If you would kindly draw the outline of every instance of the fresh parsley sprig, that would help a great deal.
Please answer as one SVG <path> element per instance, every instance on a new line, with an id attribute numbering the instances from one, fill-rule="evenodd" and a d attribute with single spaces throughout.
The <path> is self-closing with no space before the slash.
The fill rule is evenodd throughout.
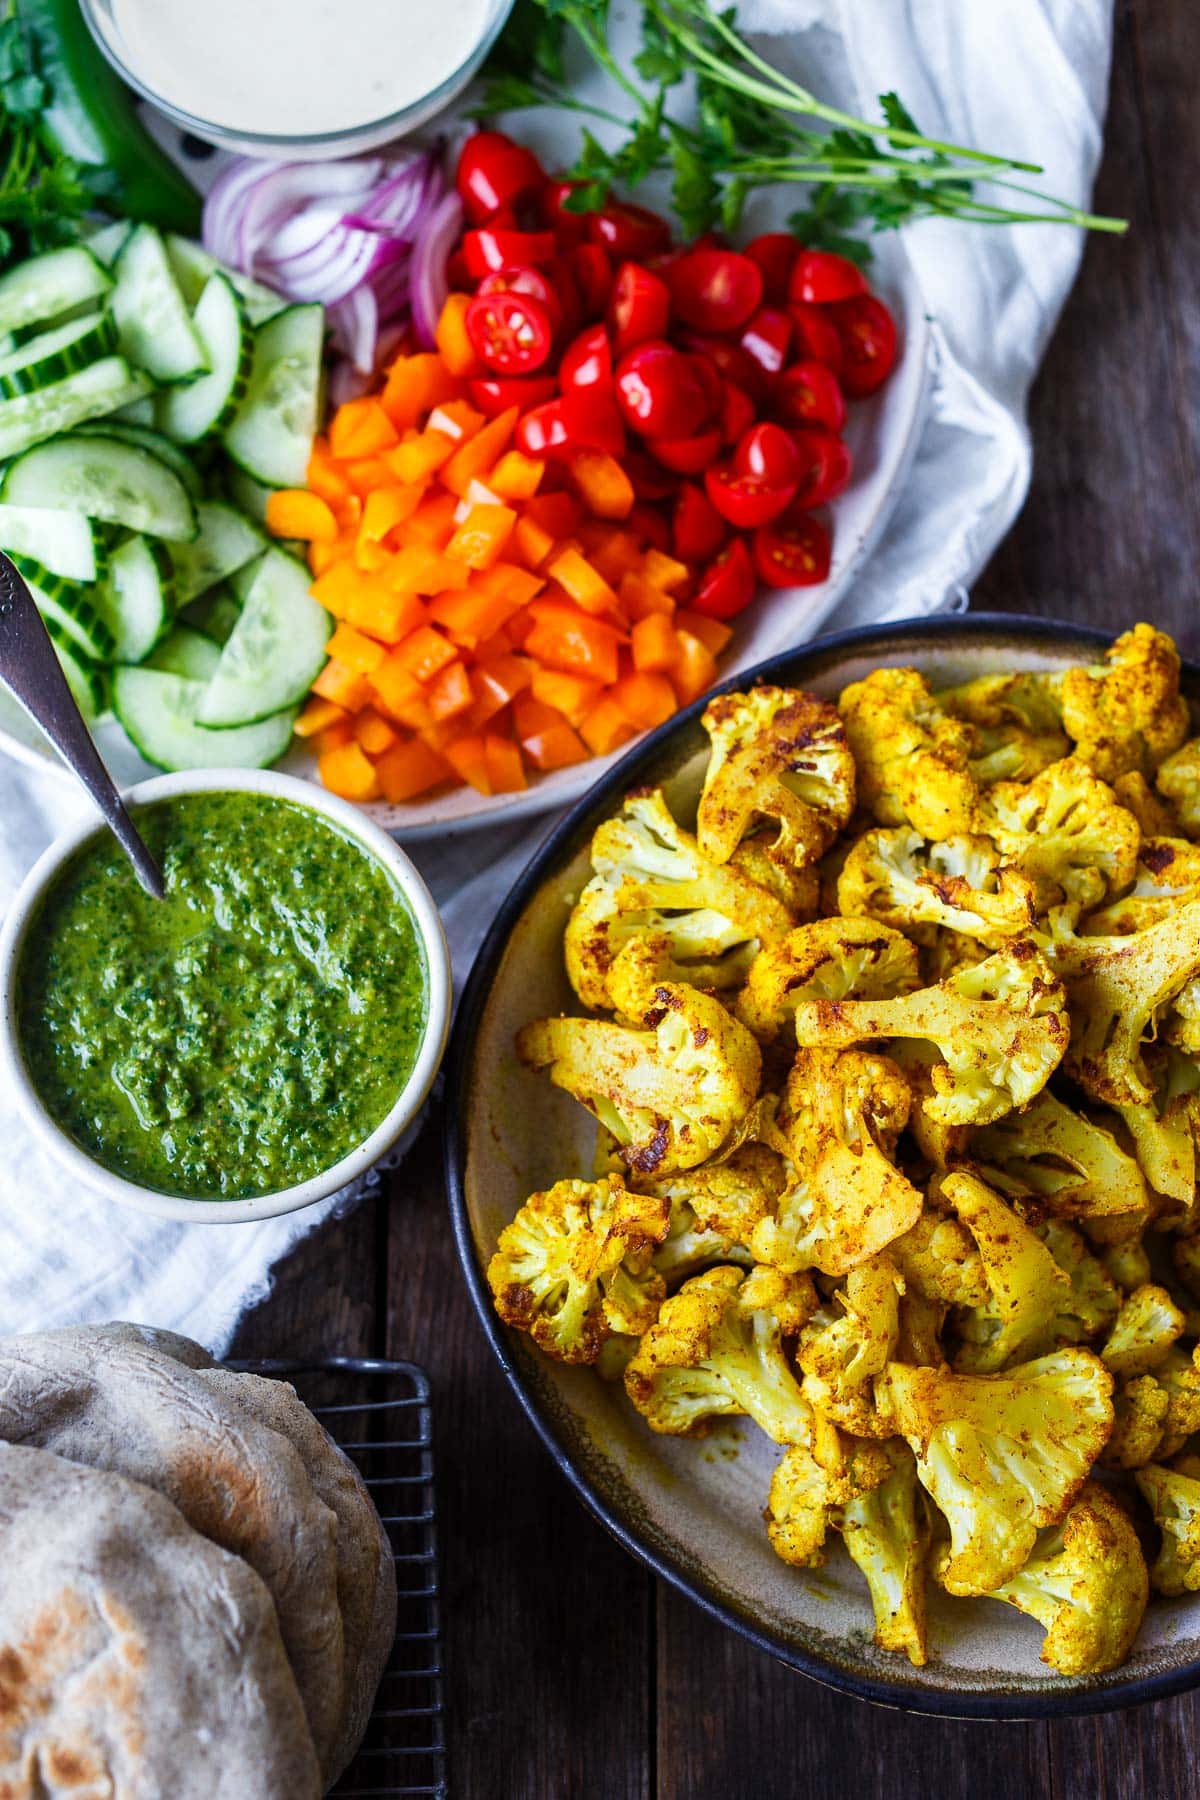
<path id="1" fill-rule="evenodd" d="M 38 127 L 49 98 L 47 86 L 37 67 L 31 42 L 11 7 L 0 18 L 0 263 L 77 237 L 79 220 L 102 198 L 108 184 L 103 170 L 85 168 L 70 158 L 48 149 Z"/>
<path id="2" fill-rule="evenodd" d="M 714 227 L 733 230 L 753 189 L 792 182 L 815 189 L 810 205 L 788 221 L 805 241 L 865 260 L 864 231 L 889 229 L 924 216 L 954 217 L 979 223 L 1062 222 L 1113 233 L 1126 230 L 1125 221 L 1088 214 L 1013 178 L 1041 174 L 1038 165 L 925 137 L 895 93 L 881 96 L 881 120 L 864 121 L 827 104 L 762 58 L 738 32 L 735 9 L 717 11 L 704 0 L 643 0 L 640 50 L 631 73 L 618 63 L 608 43 L 608 0 L 519 0 L 487 67 L 482 116 L 548 105 L 607 122 L 624 134 L 612 150 L 584 126 L 582 151 L 570 175 L 582 185 L 569 203 L 578 211 L 596 210 L 611 190 L 635 188 L 651 174 L 670 171 L 674 206 L 685 234 L 692 237 Z M 578 101 L 568 80 L 564 51 L 574 37 L 613 82 L 622 113 Z M 694 116 L 685 121 L 668 110 L 668 96 L 690 78 L 695 88 Z"/>

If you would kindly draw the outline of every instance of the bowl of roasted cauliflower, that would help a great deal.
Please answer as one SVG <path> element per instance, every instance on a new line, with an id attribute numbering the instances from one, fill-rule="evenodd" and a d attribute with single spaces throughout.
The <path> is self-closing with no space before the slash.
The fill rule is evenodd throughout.
<path id="1" fill-rule="evenodd" d="M 640 744 L 549 837 L 498 917 L 465 993 L 452 1052 L 449 1169 L 458 1248 L 489 1338 L 527 1413 L 586 1502 L 629 1548 L 711 1611 L 802 1671 L 869 1699 L 962 1716 L 1021 1717 L 1121 1706 L 1200 1682 L 1200 720 L 1200 688 L 1165 635 L 1139 623 L 1113 643 L 1084 628 L 980 617 L 847 634 L 778 658 Z"/>

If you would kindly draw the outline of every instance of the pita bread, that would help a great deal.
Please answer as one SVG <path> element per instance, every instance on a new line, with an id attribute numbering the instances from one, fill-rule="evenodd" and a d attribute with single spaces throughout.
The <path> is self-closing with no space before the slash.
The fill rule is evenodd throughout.
<path id="1" fill-rule="evenodd" d="M 6 1573 L 0 1588 L 0 1800 L 276 1800 L 319 1800 L 323 1785 L 301 1702 L 282 1644 L 271 1595 L 247 1564 L 194 1533 L 172 1505 L 141 1484 L 65 1461 L 46 1451 L 0 1444 L 0 1561 Z"/>
<path id="2" fill-rule="evenodd" d="M 138 1480 L 170 1500 L 191 1527 L 214 1544 L 243 1558 L 265 1583 L 276 1605 L 279 1626 L 322 1769 L 329 1773 L 343 1738 L 348 1702 L 339 1579 L 339 1517 L 319 1496 L 292 1441 L 203 1379 L 203 1373 L 162 1352 L 138 1328 L 80 1327 L 0 1340 L 0 1439 L 50 1450 L 73 1461 Z"/>

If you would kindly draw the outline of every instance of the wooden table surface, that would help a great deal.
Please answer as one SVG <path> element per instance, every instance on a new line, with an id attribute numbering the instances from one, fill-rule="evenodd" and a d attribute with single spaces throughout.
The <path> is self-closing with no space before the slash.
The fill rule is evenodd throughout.
<path id="1" fill-rule="evenodd" d="M 1171 1800 L 1200 1794 L 1200 1699 L 1190 1696 L 1119 1714 L 1058 1724 L 994 1725 L 917 1719 L 855 1702 L 800 1677 L 744 1643 L 645 1573 L 585 1513 L 538 1443 L 495 1366 L 466 1296 L 449 1234 L 436 1116 L 386 1196 L 309 1239 L 280 1272 L 273 1296 L 243 1323 L 238 1354 L 373 1353 L 412 1358 L 429 1369 L 435 1394 L 452 1790 L 461 1800 L 819 1800 L 1054 1796 L 1056 1800 Z M 1200 15 L 1195 0 L 1119 0 L 1111 109 L 1097 207 L 1136 222 L 1126 240 L 1094 239 L 1032 401 L 1035 477 L 1023 515 L 975 590 L 975 606 L 1084 619 L 1115 631 L 1141 617 L 1174 631 L 1186 651 L 1199 655 L 1200 491 L 1200 311 L 1195 292 L 1200 253 Z"/>

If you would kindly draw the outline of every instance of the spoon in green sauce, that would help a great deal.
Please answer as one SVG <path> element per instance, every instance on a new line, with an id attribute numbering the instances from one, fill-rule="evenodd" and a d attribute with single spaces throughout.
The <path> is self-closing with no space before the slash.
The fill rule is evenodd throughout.
<path id="1" fill-rule="evenodd" d="M 0 680 L 37 724 L 89 794 L 129 858 L 141 885 L 151 897 L 161 900 L 166 896 L 161 871 L 138 833 L 99 754 L 73 696 L 32 593 L 14 563 L 0 551 Z"/>

